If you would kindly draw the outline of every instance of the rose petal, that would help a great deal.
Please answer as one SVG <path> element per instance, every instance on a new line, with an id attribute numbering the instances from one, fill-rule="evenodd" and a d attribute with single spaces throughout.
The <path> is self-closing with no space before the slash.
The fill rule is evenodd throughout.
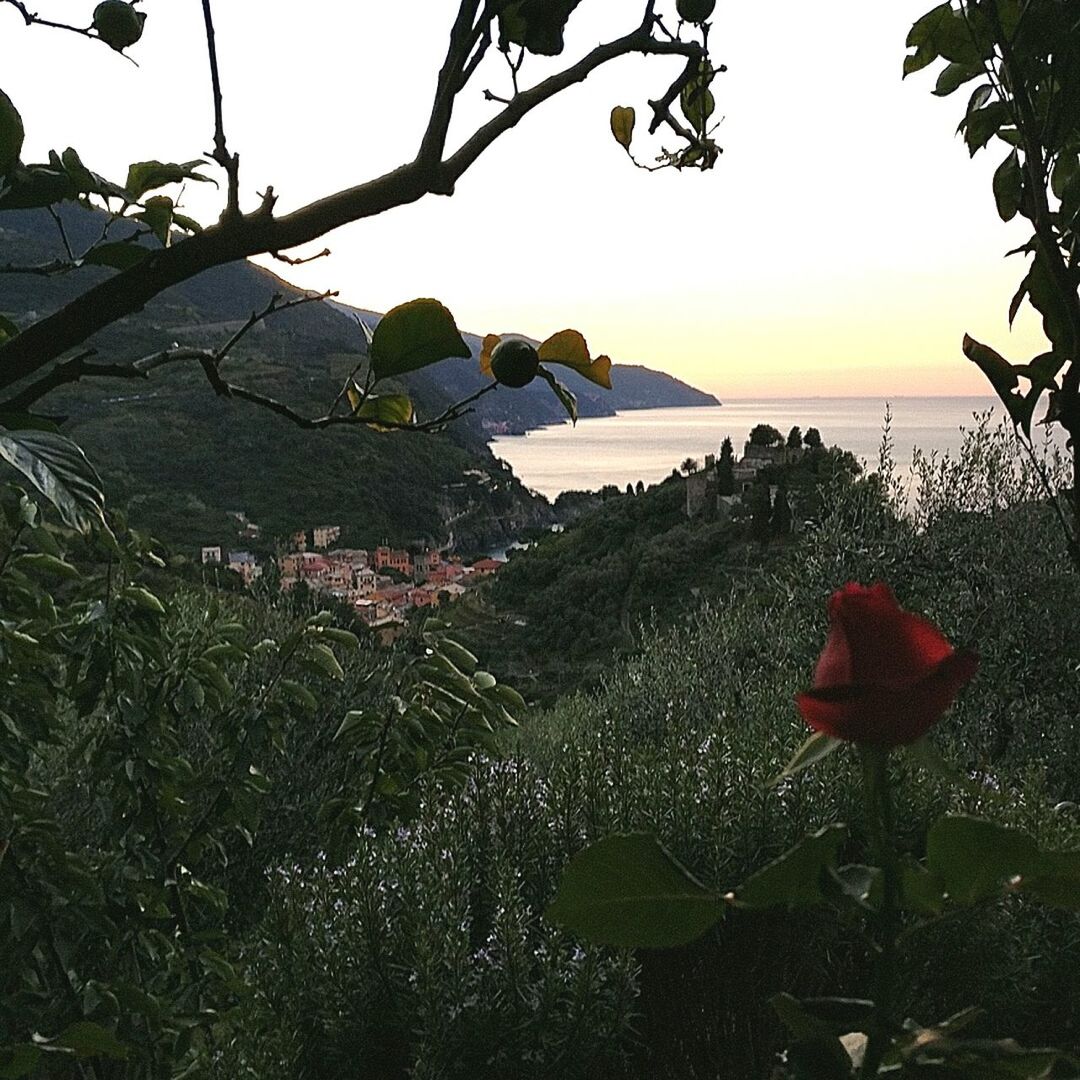
<path id="1" fill-rule="evenodd" d="M 832 596 L 829 606 L 831 623 L 839 628 L 846 642 L 850 660 L 847 682 L 855 685 L 903 688 L 923 679 L 954 651 L 949 641 L 929 620 L 901 608 L 890 588 L 882 582 L 869 587 L 850 583 Z M 815 673 L 814 688 L 842 684 L 834 675 L 841 672 L 827 665 L 823 674 L 829 681 L 820 680 Z"/>
<path id="2" fill-rule="evenodd" d="M 916 742 L 932 727 L 952 702 L 959 691 L 973 676 L 978 666 L 978 658 L 968 650 L 959 650 L 944 658 L 931 673 L 917 683 L 902 688 L 845 686 L 816 688 L 796 695 L 796 702 L 803 717 L 811 728 L 839 738 L 887 748 Z"/>

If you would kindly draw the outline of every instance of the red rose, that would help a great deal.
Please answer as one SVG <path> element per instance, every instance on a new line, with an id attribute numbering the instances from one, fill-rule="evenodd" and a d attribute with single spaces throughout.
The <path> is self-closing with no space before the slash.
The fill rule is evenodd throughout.
<path id="1" fill-rule="evenodd" d="M 916 742 L 937 721 L 978 668 L 978 656 L 967 650 L 955 650 L 941 632 L 927 619 L 902 609 L 888 586 L 881 583 L 869 587 L 850 582 L 831 596 L 829 603 L 830 632 L 816 667 L 812 689 L 795 695 L 798 708 L 811 728 L 838 738 L 886 748 Z"/>

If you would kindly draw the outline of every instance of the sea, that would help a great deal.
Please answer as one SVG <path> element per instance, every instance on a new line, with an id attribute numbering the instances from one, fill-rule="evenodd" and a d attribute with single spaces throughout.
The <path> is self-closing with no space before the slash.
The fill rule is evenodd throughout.
<path id="1" fill-rule="evenodd" d="M 738 458 L 751 429 L 759 423 L 771 424 L 786 435 L 793 426 L 818 428 L 826 445 L 846 448 L 872 469 L 877 467 L 887 408 L 891 414 L 890 431 L 893 459 L 901 475 L 910 474 L 913 450 L 955 452 L 961 444 L 963 429 L 974 426 L 974 416 L 990 411 L 992 422 L 1000 422 L 1004 409 L 993 397 L 866 397 L 733 400 L 718 406 L 684 407 L 626 411 L 610 417 L 580 419 L 575 428 L 567 423 L 534 430 L 523 436 L 497 436 L 490 445 L 494 454 L 509 463 L 525 486 L 551 499 L 568 490 L 594 490 L 604 486 L 659 482 L 689 457 L 703 463 L 706 454 L 717 454 L 723 438 L 730 437 Z"/>

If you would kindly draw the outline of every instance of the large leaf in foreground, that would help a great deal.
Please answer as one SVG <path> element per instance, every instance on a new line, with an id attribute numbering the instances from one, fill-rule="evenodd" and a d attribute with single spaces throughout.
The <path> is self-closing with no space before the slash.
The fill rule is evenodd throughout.
<path id="1" fill-rule="evenodd" d="M 973 904 L 1008 889 L 1026 894 L 1052 906 L 1080 910 L 1080 851 L 1046 852 L 1040 850 L 1034 838 L 1026 831 L 963 815 L 942 817 L 931 829 L 927 839 L 927 866 L 951 901 L 960 904 Z"/>
<path id="2" fill-rule="evenodd" d="M 425 367 L 449 357 L 469 358 L 471 354 L 449 310 L 436 299 L 422 298 L 395 307 L 384 315 L 373 333 L 369 351 L 372 370 L 377 380 Z"/>
<path id="3" fill-rule="evenodd" d="M 701 884 L 666 851 L 653 836 L 646 834 L 611 835 L 578 853 L 565 869 L 556 898 L 546 912 L 550 919 L 592 941 L 603 944 L 636 947 L 668 947 L 687 943 L 701 936 L 725 914 L 721 898 Z"/>
<path id="4" fill-rule="evenodd" d="M 0 456 L 25 476 L 41 494 L 54 505 L 68 525 L 86 534 L 97 524 L 104 525 L 104 493 L 100 477 L 81 449 L 69 439 L 59 434 L 34 430 L 9 431 L 0 429 Z"/>
<path id="5" fill-rule="evenodd" d="M 780 906 L 791 908 L 814 905 L 825 901 L 827 897 L 823 888 L 828 870 L 836 868 L 840 848 L 847 838 L 847 826 L 840 824 L 832 824 L 807 837 L 778 858 L 755 873 L 735 891 L 733 899 L 737 906 L 752 909 L 764 909 Z"/>

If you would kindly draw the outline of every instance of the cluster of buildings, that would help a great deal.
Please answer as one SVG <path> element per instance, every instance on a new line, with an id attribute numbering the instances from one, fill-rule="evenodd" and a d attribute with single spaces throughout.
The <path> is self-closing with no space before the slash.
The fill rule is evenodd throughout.
<path id="1" fill-rule="evenodd" d="M 471 587 L 498 571 L 504 564 L 499 560 L 486 558 L 467 564 L 458 556 L 447 556 L 438 550 L 424 550 L 418 553 L 383 545 L 372 550 L 333 547 L 342 534 L 340 526 L 318 526 L 311 530 L 297 532 L 288 538 L 288 551 L 275 557 L 281 590 L 288 591 L 300 584 L 352 606 L 362 621 L 391 639 L 404 625 L 407 614 L 413 610 L 438 607 L 465 594 Z M 219 546 L 205 546 L 201 550 L 202 564 L 225 566 L 239 575 L 247 586 L 252 584 L 265 570 L 253 553 L 246 551 L 225 551 Z"/>
<path id="2" fill-rule="evenodd" d="M 730 494 L 721 494 L 717 459 L 713 454 L 706 455 L 704 468 L 687 476 L 685 482 L 687 518 L 696 517 L 707 509 L 715 511 L 720 521 L 730 520 L 733 510 L 753 490 L 760 472 L 765 468 L 793 464 L 801 458 L 804 450 L 784 445 L 756 445 L 748 441 L 744 446 L 743 456 L 733 462 L 732 473 L 734 492 Z M 777 490 L 774 485 L 770 489 L 770 501 L 776 498 Z"/>

